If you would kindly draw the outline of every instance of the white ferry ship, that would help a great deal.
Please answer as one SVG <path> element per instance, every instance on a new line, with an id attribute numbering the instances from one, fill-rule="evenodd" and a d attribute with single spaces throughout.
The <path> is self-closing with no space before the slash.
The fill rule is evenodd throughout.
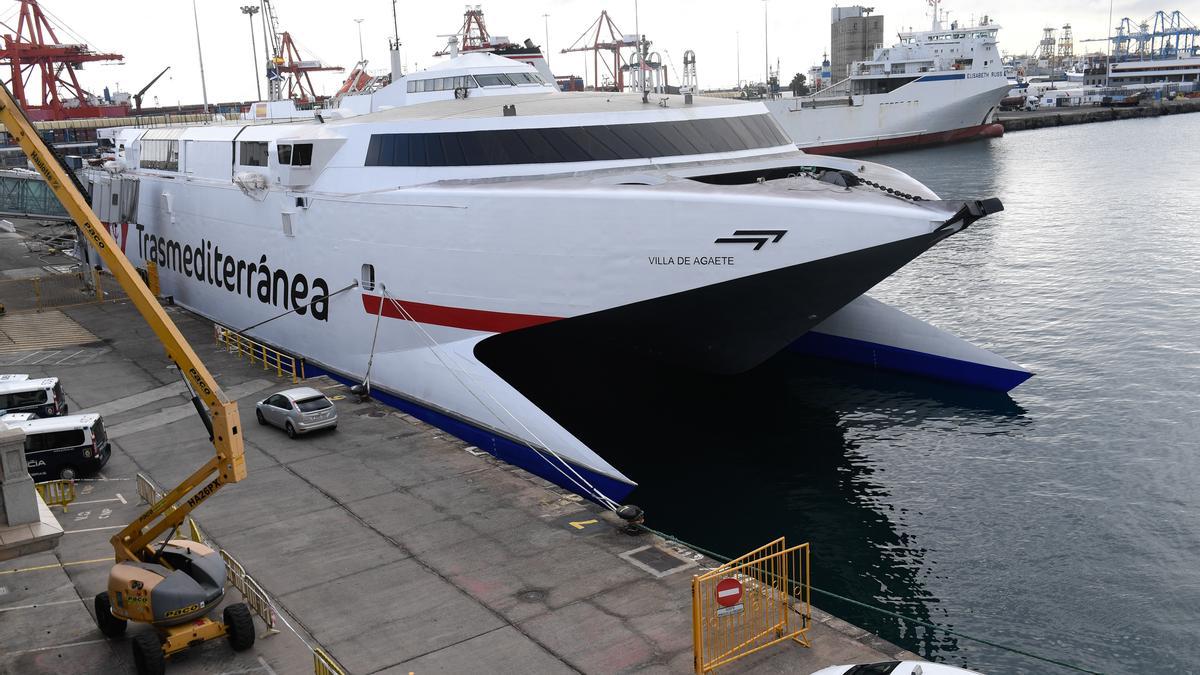
<path id="1" fill-rule="evenodd" d="M 475 52 L 407 76 L 343 109 L 296 122 L 240 120 L 222 124 L 112 130 L 115 158 L 89 176 L 94 206 L 135 266 L 156 262 L 163 295 L 213 321 L 300 356 L 346 382 L 369 383 L 372 393 L 502 458 L 610 507 L 636 485 L 518 390 L 490 364 L 552 344 L 636 354 L 709 371 L 738 372 L 754 367 L 817 328 L 821 336 L 809 350 L 862 360 L 879 354 L 902 367 L 1007 390 L 1030 375 L 1020 367 L 865 297 L 864 292 L 933 245 L 1001 207 L 996 200 L 946 202 L 903 173 L 875 164 L 806 155 L 797 150 L 762 104 L 676 96 L 560 92 L 530 65 Z"/>
<path id="2" fill-rule="evenodd" d="M 765 105 L 801 149 L 817 154 L 846 154 L 939 144 L 1003 135 L 1003 128 L 994 122 L 995 111 L 1010 88 L 996 40 L 1000 27 L 984 17 L 977 26 L 961 27 L 955 22 L 945 31 L 936 17 L 930 31 L 900 33 L 898 44 L 877 49 L 871 60 L 852 64 L 850 77 L 810 96 L 765 100 Z"/>

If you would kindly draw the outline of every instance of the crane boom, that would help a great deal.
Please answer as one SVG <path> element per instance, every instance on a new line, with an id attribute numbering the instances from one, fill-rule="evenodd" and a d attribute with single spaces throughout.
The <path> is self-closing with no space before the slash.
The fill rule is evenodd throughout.
<path id="1" fill-rule="evenodd" d="M 117 563 L 137 561 L 146 548 L 161 535 L 178 527 L 192 511 L 225 484 L 238 482 L 247 476 L 237 403 L 227 397 L 174 323 L 162 308 L 91 208 L 75 180 L 34 129 L 6 86 L 0 88 L 0 119 L 78 226 L 89 244 L 95 249 L 178 367 L 195 395 L 201 400 L 211 423 L 211 437 L 216 455 L 111 539 Z"/>

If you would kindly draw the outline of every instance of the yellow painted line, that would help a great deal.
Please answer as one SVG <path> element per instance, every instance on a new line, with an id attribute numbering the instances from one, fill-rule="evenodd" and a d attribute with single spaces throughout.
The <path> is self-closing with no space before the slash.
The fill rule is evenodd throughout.
<path id="1" fill-rule="evenodd" d="M 61 568 L 65 567 L 99 563 L 102 562 L 113 562 L 112 556 L 104 558 L 53 564 L 23 568 L 19 568 L 8 570 L 0 570 L 0 575 L 13 574 L 32 571 Z"/>
<path id="2" fill-rule="evenodd" d="M 585 529 L 585 526 L 598 523 L 598 520 L 594 519 L 579 521 L 572 521 L 568 524 L 577 530 L 581 530 Z"/>

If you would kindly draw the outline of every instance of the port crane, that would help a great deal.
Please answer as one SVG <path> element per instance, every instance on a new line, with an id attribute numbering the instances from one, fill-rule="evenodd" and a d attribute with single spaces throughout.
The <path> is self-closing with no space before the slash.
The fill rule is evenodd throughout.
<path id="1" fill-rule="evenodd" d="M 289 31 L 280 31 L 278 18 L 270 0 L 262 0 L 261 4 L 264 27 L 264 39 L 270 38 L 270 47 L 267 68 L 268 90 L 268 99 L 273 101 L 291 99 L 301 103 L 315 102 L 321 99 L 316 93 L 312 83 L 310 73 L 315 72 L 345 72 L 342 66 L 329 66 L 317 59 L 305 60 L 301 58 L 300 51 Z"/>
<path id="2" fill-rule="evenodd" d="M 129 621 L 152 625 L 155 631 L 134 633 L 130 641 L 138 675 L 156 675 L 164 671 L 166 657 L 196 644 L 225 636 L 236 651 L 252 647 L 255 637 L 252 615 L 245 602 L 227 605 L 220 621 L 206 616 L 222 599 L 227 571 L 219 553 L 200 543 L 172 537 L 191 512 L 228 484 L 242 481 L 247 475 L 238 405 L 227 397 L 172 320 L 167 315 L 90 206 L 77 179 L 41 138 L 7 87 L 0 87 L 0 120 L 78 226 L 86 243 L 96 250 L 179 369 L 214 446 L 215 455 L 110 539 L 115 560 L 108 577 L 107 590 L 94 598 L 98 626 L 108 638 L 123 635 Z"/>
<path id="3" fill-rule="evenodd" d="M 613 84 L 612 91 L 624 91 L 624 73 L 630 65 L 622 55 L 622 50 L 636 46 L 639 41 L 636 36 L 626 36 L 622 34 L 605 9 L 600 15 L 568 48 L 562 49 L 560 53 L 583 52 L 593 52 L 593 86 L 597 91 L 601 91 L 600 78 L 601 74 L 599 66 L 602 61 Z M 602 52 L 610 52 L 611 63 L 602 57 Z"/>
<path id="4" fill-rule="evenodd" d="M 127 110 L 118 107 L 96 105 L 94 96 L 89 95 L 79 83 L 76 71 L 82 69 L 85 63 L 123 61 L 122 54 L 94 52 L 86 43 L 65 43 L 57 36 L 53 24 L 36 0 L 21 0 L 15 19 L 15 28 L 6 23 L 2 26 L 16 34 L 5 34 L 0 52 L 0 65 L 8 65 L 9 75 L 5 83 L 27 115 L 38 120 L 54 120 L 124 115 Z M 39 79 L 39 99 L 27 99 L 25 89 Z M 66 32 L 70 32 L 66 27 L 59 25 Z"/>

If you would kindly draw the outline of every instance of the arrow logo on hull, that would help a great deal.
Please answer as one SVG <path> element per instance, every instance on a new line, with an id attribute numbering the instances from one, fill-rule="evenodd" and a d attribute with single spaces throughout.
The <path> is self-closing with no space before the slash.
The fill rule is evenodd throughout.
<path id="1" fill-rule="evenodd" d="M 788 232 L 785 230 L 738 230 L 734 232 L 732 237 L 724 237 L 716 239 L 713 243 L 722 244 L 729 244 L 733 243 L 742 244 L 755 244 L 753 251 L 758 251 L 769 241 L 772 243 L 778 243 L 784 236 Z"/>

